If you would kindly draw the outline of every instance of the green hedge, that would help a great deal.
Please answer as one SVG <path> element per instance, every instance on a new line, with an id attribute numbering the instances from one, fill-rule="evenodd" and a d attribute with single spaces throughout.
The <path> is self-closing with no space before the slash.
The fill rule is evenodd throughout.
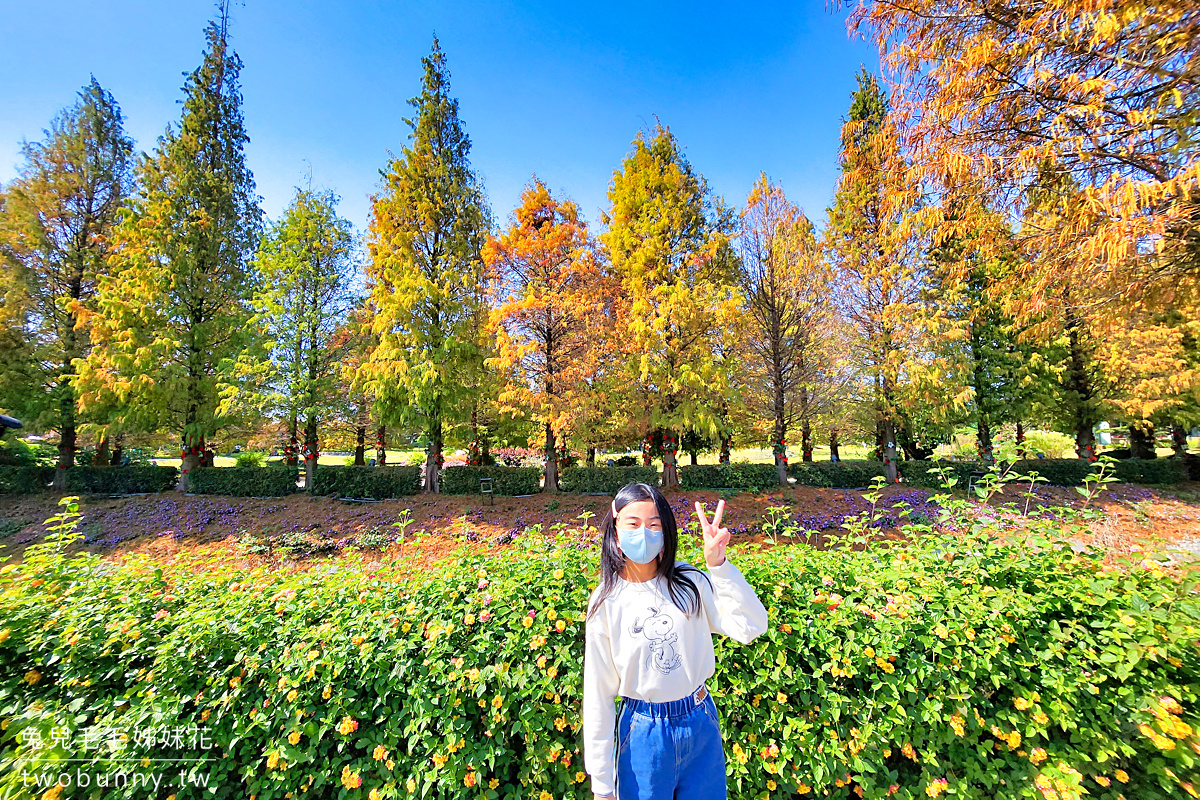
<path id="1" fill-rule="evenodd" d="M 455 466 L 445 468 L 439 472 L 440 492 L 447 494 L 478 494 L 480 490 L 480 478 L 491 477 L 494 494 L 510 496 L 538 494 L 541 490 L 540 481 L 544 469 L 539 467 L 470 466 Z"/>
<path id="2" fill-rule="evenodd" d="M 1110 474 L 1124 482 L 1146 484 L 1170 484 L 1187 480 L 1187 465 L 1181 458 L 1147 459 L 1124 459 L 1118 461 Z M 1010 468 L 1010 474 L 1026 474 L 1035 473 L 1047 479 L 1048 483 L 1059 486 L 1080 486 L 1086 477 L 1099 467 L 1081 459 L 1025 459 L 1014 462 Z M 928 471 L 940 466 L 946 467 L 950 473 L 959 477 L 958 487 L 965 488 L 972 471 L 986 471 L 980 462 L 901 461 L 899 467 L 906 484 L 933 489 L 941 485 L 939 475 Z"/>
<path id="3" fill-rule="evenodd" d="M 66 472 L 66 491 L 78 494 L 126 494 L 153 493 L 173 489 L 178 479 L 178 468 L 167 466 L 131 466 L 121 467 L 73 467 Z M 0 494 L 30 494 L 48 491 L 57 470 L 53 467 L 24 467 L 0 466 Z"/>
<path id="4" fill-rule="evenodd" d="M 1122 481 L 1143 484 L 1172 484 L 1188 480 L 1188 468 L 1184 459 L 1172 457 L 1148 459 L 1131 458 L 1118 461 L 1113 474 Z"/>
<path id="5" fill-rule="evenodd" d="M 631 466 L 633 467 L 575 467 L 564 470 L 559 477 L 560 489 L 565 492 L 584 493 L 598 493 L 613 495 L 628 483 L 645 483 L 657 487 L 659 479 L 659 470 L 655 467 Z"/>
<path id="6" fill-rule="evenodd" d="M 35 494 L 47 491 L 55 473 L 55 468 L 50 467 L 0 465 L 0 494 Z"/>
<path id="7" fill-rule="evenodd" d="M 691 465 L 678 467 L 681 488 L 686 490 L 707 489 L 743 489 L 759 491 L 766 491 L 779 487 L 776 467 L 772 464 L 727 463 L 711 465 Z"/>
<path id="8" fill-rule="evenodd" d="M 886 474 L 882 462 L 870 460 L 851 460 L 836 462 L 796 462 L 788 464 L 788 474 L 796 480 L 797 485 L 831 488 L 859 488 L 869 486 L 873 478 Z"/>
<path id="9" fill-rule="evenodd" d="M 197 468 L 190 473 L 190 491 L 197 494 L 235 496 L 266 497 L 279 497 L 300 491 L 296 485 L 299 475 L 298 467 L 233 467 Z"/>
<path id="10" fill-rule="evenodd" d="M 597 549 L 528 534 L 497 555 L 459 552 L 413 578 L 410 560 L 387 561 L 369 577 L 359 570 L 246 570 L 193 553 L 152 571 L 143 562 L 108 564 L 87 554 L 66 564 L 32 553 L 0 576 L 0 713 L 7 723 L 0 745 L 0 796 L 24 797 L 19 781 L 47 752 L 28 744 L 35 730 L 46 743 L 59 727 L 77 744 L 91 730 L 203 729 L 215 747 L 208 762 L 172 766 L 206 779 L 211 800 L 296 797 L 426 797 L 452 800 L 590 799 L 591 783 L 580 773 L 584 609 L 596 577 Z M 791 544 L 763 550 L 733 546 L 728 554 L 768 608 L 768 628 L 746 645 L 718 636 L 715 673 L 708 683 L 720 715 L 731 800 L 759 798 L 1034 798 L 1058 779 L 1071 790 L 1057 797 L 1156 800 L 1188 796 L 1180 782 L 1196 780 L 1200 722 L 1200 662 L 1194 642 L 1200 609 L 1193 582 L 1134 564 L 1109 569 L 1101 552 L 1004 544 L 986 530 L 977 534 L 912 534 L 900 550 L 891 543 L 826 550 Z M 135 738 L 120 755 L 127 759 L 195 756 L 194 752 Z M 130 800 L 148 795 L 133 783 L 104 791 L 105 800 Z M 118 753 L 57 747 L 55 757 L 116 758 Z M 704 557 L 695 543 L 681 542 L 680 558 L 699 565 Z M 109 762 L 84 760 L 78 766 L 101 771 Z M 181 800 L 203 795 L 171 786 Z"/>
<path id="11" fill-rule="evenodd" d="M 81 494 L 126 494 L 153 493 L 170 490 L 176 486 L 180 472 L 175 466 L 131 466 L 106 466 L 74 467 L 67 471 L 66 480 L 66 491 Z"/>
<path id="12" fill-rule="evenodd" d="M 956 488 L 966 489 L 972 472 L 987 470 L 980 462 L 962 462 L 923 460 L 906 460 L 898 462 L 898 470 L 904 482 L 909 485 L 922 488 L 938 488 L 942 486 L 942 479 L 935 470 L 942 467 L 949 476 L 958 477 Z"/>
<path id="13" fill-rule="evenodd" d="M 1092 471 L 1092 465 L 1084 459 L 1027 459 L 1014 462 L 1010 471 L 1017 474 L 1028 474 L 1035 473 L 1046 479 L 1049 484 L 1059 486 L 1076 486 L 1083 485 L 1085 479 Z"/>
<path id="14" fill-rule="evenodd" d="M 420 466 L 391 467 L 341 466 L 330 466 L 318 465 L 311 493 L 317 495 L 335 495 L 339 497 L 362 499 L 383 499 L 418 494 L 421 490 Z"/>

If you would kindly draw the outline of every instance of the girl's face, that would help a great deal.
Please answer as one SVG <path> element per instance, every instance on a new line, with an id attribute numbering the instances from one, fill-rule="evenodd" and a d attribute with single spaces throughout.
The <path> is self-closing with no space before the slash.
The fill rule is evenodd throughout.
<path id="1" fill-rule="evenodd" d="M 651 500 L 642 500 L 627 503 L 618 513 L 613 505 L 615 523 L 618 530 L 635 530 L 643 526 L 653 530 L 662 531 L 662 526 L 656 504 Z"/>

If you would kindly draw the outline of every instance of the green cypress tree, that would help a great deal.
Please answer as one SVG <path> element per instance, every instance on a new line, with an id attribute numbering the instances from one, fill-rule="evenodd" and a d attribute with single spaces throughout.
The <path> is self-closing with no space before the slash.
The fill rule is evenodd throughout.
<path id="1" fill-rule="evenodd" d="M 678 484 L 677 453 L 681 433 L 691 430 L 715 439 L 721 431 L 721 403 L 728 395 L 730 364 L 723 360 L 717 338 L 732 337 L 740 316 L 734 283 L 737 257 L 729 242 L 736 222 L 732 211 L 711 193 L 704 178 L 691 167 L 674 135 L 660 124 L 647 136 L 639 132 L 620 169 L 614 172 L 608 194 L 610 209 L 601 216 L 608 229 L 600 237 L 627 302 L 620 324 L 625 327 L 629 344 L 628 385 L 637 387 L 645 405 L 628 404 L 631 413 L 642 413 L 646 447 L 658 430 L 663 440 L 663 487 Z"/>
<path id="2" fill-rule="evenodd" d="M 0 358 L 0 385 L 23 395 L 5 398 L 12 408 L 16 403 L 31 430 L 57 429 L 59 439 L 57 485 L 64 485 L 66 470 L 74 465 L 78 422 L 74 361 L 89 352 L 86 316 L 94 311 L 97 280 L 106 272 L 112 232 L 132 185 L 133 143 L 123 130 L 121 111 L 113 97 L 94 80 L 80 92 L 77 102 L 56 117 L 42 142 L 23 144 L 24 163 L 15 179 L 5 188 L 0 221 L 0 256 L 5 264 L 4 310 L 11 336 L 4 339 L 12 346 L 17 335 L 25 341 L 22 347 L 2 347 L 13 358 Z"/>
<path id="3" fill-rule="evenodd" d="M 217 412 L 218 390 L 229 380 L 234 358 L 246 346 L 253 282 L 250 264 L 261 231 L 261 215 L 252 175 L 245 162 L 244 148 L 248 138 L 243 124 L 239 78 L 242 62 L 229 45 L 227 8 L 222 7 L 221 17 L 206 28 L 208 46 L 201 65 L 187 77 L 180 125 L 168 127 L 154 152 L 139 164 L 140 189 L 116 232 L 111 274 L 101 280 L 98 299 L 99 315 L 92 331 L 95 349 L 79 375 L 85 399 L 100 403 L 107 397 L 121 409 L 124 427 L 151 430 L 173 427 L 181 434 L 183 455 L 179 490 L 187 490 L 190 471 L 202 463 L 206 442 L 225 422 Z"/>
<path id="4" fill-rule="evenodd" d="M 409 101 L 417 113 L 405 122 L 411 127 L 410 142 L 382 173 L 384 189 L 374 198 L 368 236 L 368 273 L 373 283 L 369 302 L 374 311 L 373 330 L 380 342 L 360 371 L 367 388 L 376 398 L 376 410 L 385 424 L 421 428 L 427 447 L 425 491 L 436 492 L 447 425 L 464 421 L 472 405 L 471 391 L 458 377 L 480 358 L 477 336 L 483 274 L 482 249 L 491 221 L 481 186 L 469 164 L 470 141 L 458 116 L 458 101 L 449 95 L 449 77 L 445 55 L 435 37 L 430 55 L 423 59 L 424 71 L 421 94 Z"/>
<path id="5" fill-rule="evenodd" d="M 318 423 L 334 416 L 346 404 L 338 380 L 338 365 L 346 349 L 347 337 L 339 333 L 355 301 L 351 289 L 357 266 L 353 225 L 337 214 L 337 196 L 332 192 L 297 189 L 291 204 L 263 236 L 257 258 L 259 286 L 253 301 L 252 329 L 262 332 L 262 339 L 239 355 L 237 362 L 238 383 L 226 387 L 219 411 L 245 410 L 288 422 L 292 451 L 296 446 L 298 418 L 304 421 L 306 485 L 311 488 L 318 454 Z"/>

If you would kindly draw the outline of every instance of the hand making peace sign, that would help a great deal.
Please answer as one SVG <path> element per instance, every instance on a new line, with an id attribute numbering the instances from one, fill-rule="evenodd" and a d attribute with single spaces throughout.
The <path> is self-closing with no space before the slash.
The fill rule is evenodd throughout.
<path id="1" fill-rule="evenodd" d="M 711 522 L 706 517 L 703 506 L 698 500 L 695 504 L 698 516 L 701 523 L 704 540 L 704 551 L 706 563 L 710 567 L 719 566 L 725 562 L 725 550 L 731 534 L 727 528 L 720 527 L 725 502 L 722 498 L 718 503 Z"/>

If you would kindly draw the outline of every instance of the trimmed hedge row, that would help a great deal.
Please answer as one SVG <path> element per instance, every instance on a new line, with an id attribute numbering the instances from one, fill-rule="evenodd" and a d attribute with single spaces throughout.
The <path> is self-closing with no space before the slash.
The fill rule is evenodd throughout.
<path id="1" fill-rule="evenodd" d="M 599 493 L 613 495 L 628 483 L 644 483 L 654 486 L 658 485 L 660 471 L 655 467 L 633 466 L 631 467 L 575 467 L 564 470 L 559 477 L 560 490 L 565 492 L 586 493 Z"/>
<path id="2" fill-rule="evenodd" d="M 66 491 L 78 494 L 131 494 L 160 492 L 173 488 L 178 479 L 178 468 L 169 466 L 139 466 L 116 467 L 104 466 L 74 467 L 66 472 Z M 0 494 L 33 494 L 49 491 L 57 468 L 48 467 L 0 466 Z"/>
<path id="3" fill-rule="evenodd" d="M 439 472 L 440 492 L 447 494 L 478 494 L 480 490 L 480 478 L 489 477 L 493 479 L 492 486 L 494 494 L 509 496 L 538 494 L 541 490 L 540 480 L 543 472 L 542 467 L 465 466 L 455 466 L 445 468 Z"/>
<path id="4" fill-rule="evenodd" d="M 315 495 L 334 495 L 339 497 L 359 499 L 385 499 L 417 494 L 421 491 L 421 468 L 417 466 L 386 467 L 348 466 L 325 466 L 319 465 L 316 470 L 311 493 Z"/>
<path id="5" fill-rule="evenodd" d="M 1113 474 L 1119 479 L 1126 482 L 1145 484 L 1169 484 L 1178 483 L 1189 479 L 1188 465 L 1185 459 L 1170 457 L 1151 459 L 1138 459 L 1134 458 L 1118 461 Z"/>
<path id="6" fill-rule="evenodd" d="M 179 479 L 179 469 L 173 466 L 130 466 L 118 467 L 74 467 L 66 472 L 66 491 L 74 493 L 89 494 L 125 494 L 154 493 L 173 489 Z"/>
<path id="7" fill-rule="evenodd" d="M 35 494 L 47 491 L 55 473 L 55 468 L 50 467 L 0 465 L 0 494 Z"/>
<path id="8" fill-rule="evenodd" d="M 1019 474 L 1031 474 L 1035 473 L 1046 479 L 1050 485 L 1061 486 L 1078 486 L 1083 484 L 1085 478 L 1093 471 L 1090 463 L 1081 459 L 1025 459 L 1014 462 L 1012 466 L 1012 472 Z"/>
<path id="9" fill-rule="evenodd" d="M 971 473 L 978 471 L 986 471 L 980 462 L 920 461 L 898 461 L 898 471 L 905 484 L 922 488 L 939 488 L 942 484 L 942 479 L 934 469 L 941 467 L 945 469 L 949 475 L 958 478 L 957 487 L 966 489 Z"/>
<path id="10" fill-rule="evenodd" d="M 680 487 L 686 490 L 709 489 L 744 489 L 758 491 L 766 491 L 779 487 L 777 468 L 771 464 L 726 463 L 711 465 L 689 465 L 678 468 Z"/>
<path id="11" fill-rule="evenodd" d="M 190 478 L 190 491 L 196 494 L 261 497 L 278 497 L 297 492 L 298 467 L 232 467 L 198 468 L 192 471 Z"/>
<path id="12" fill-rule="evenodd" d="M 885 475 L 883 462 L 868 460 L 851 460 L 835 462 L 795 462 L 788 465 L 788 475 L 796 480 L 797 485 L 828 488 L 860 488 L 869 486 L 873 477 Z"/>
<path id="13" fill-rule="evenodd" d="M 1122 482 L 1154 485 L 1178 483 L 1188 479 L 1188 464 L 1182 459 L 1170 457 L 1155 459 L 1125 459 L 1117 461 L 1111 474 Z M 1010 472 L 1014 474 L 1037 474 L 1046 479 L 1049 484 L 1059 486 L 1080 486 L 1096 466 L 1081 459 L 1025 459 L 1013 462 Z M 981 462 L 917 461 L 901 461 L 898 466 L 906 484 L 927 488 L 938 488 L 941 480 L 934 469 L 942 467 L 960 479 L 958 485 L 965 488 L 972 472 L 987 470 Z"/>

